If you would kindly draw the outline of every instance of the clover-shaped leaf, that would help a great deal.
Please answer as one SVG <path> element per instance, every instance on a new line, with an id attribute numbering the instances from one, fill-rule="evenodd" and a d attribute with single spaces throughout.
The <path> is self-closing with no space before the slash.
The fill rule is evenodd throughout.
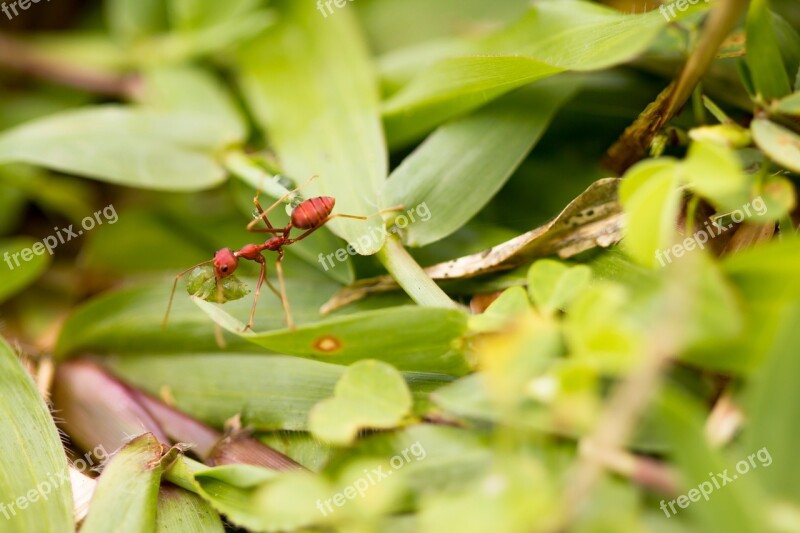
<path id="1" fill-rule="evenodd" d="M 188 276 L 186 285 L 187 293 L 209 302 L 223 303 L 240 299 L 247 295 L 250 291 L 244 283 L 234 275 L 227 276 L 221 280 L 221 294 L 218 296 L 216 280 L 213 267 L 209 265 L 195 268 Z"/>
<path id="2" fill-rule="evenodd" d="M 309 428 L 314 435 L 321 439 L 343 445 L 351 443 L 362 428 L 391 428 L 397 426 L 410 412 L 412 405 L 412 396 L 401 374 L 391 365 L 375 360 L 364 360 L 351 365 L 345 372 L 336 385 L 333 397 L 324 400 L 316 404 L 309 414 Z"/>

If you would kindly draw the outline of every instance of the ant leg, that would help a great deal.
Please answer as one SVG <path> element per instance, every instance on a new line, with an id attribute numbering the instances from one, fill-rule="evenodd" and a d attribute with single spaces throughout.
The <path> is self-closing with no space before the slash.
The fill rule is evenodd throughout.
<path id="1" fill-rule="evenodd" d="M 265 282 L 272 292 L 281 299 L 281 295 L 270 281 L 266 275 L 266 266 L 265 261 L 261 255 L 256 261 L 260 263 L 261 269 L 251 310 L 250 321 L 243 331 L 252 330 L 254 323 L 254 317 L 258 300 L 261 292 L 262 283 Z"/>
<path id="2" fill-rule="evenodd" d="M 199 266 L 209 263 L 213 261 L 212 259 L 205 261 L 201 262 L 187 269 L 176 275 L 170 294 L 170 296 L 164 318 L 162 322 L 162 328 L 166 327 L 169 317 L 171 308 L 173 303 L 174 296 L 177 286 L 178 282 L 182 277 L 190 272 Z"/>
<path id="3" fill-rule="evenodd" d="M 278 252 L 278 257 L 276 261 L 276 268 L 278 275 L 281 294 L 281 299 L 284 310 L 288 328 L 289 329 L 294 331 L 295 327 L 292 317 L 286 292 L 282 265 L 282 261 L 284 257 L 284 253 L 281 248 Z"/>
<path id="4" fill-rule="evenodd" d="M 260 295 L 262 285 L 266 276 L 266 271 L 265 260 L 261 255 L 256 260 L 260 265 L 260 271 L 255 294 L 253 300 L 249 321 L 243 331 L 252 330 L 254 323 L 254 317 L 258 300 Z"/>
<path id="5" fill-rule="evenodd" d="M 254 198 L 254 202 L 259 212 L 259 216 L 248 224 L 247 229 L 249 231 L 255 231 L 254 228 L 258 221 L 263 219 L 270 229 L 274 229 L 272 225 L 269 222 L 267 216 L 273 209 L 282 203 L 291 196 L 299 191 L 310 183 L 310 182 L 318 177 L 317 175 L 313 175 L 308 180 L 298 187 L 284 195 L 265 210 L 262 209 L 258 202 L 258 197 L 261 192 L 259 188 Z M 263 232 L 280 233 L 281 229 L 276 231 L 260 231 Z"/>

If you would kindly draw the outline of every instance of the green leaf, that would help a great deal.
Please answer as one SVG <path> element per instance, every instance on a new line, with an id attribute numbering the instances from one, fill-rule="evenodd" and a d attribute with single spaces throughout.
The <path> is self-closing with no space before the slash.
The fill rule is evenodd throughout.
<path id="1" fill-rule="evenodd" d="M 788 129 L 767 119 L 756 118 L 751 124 L 754 139 L 756 144 L 772 159 L 779 164 L 796 173 L 800 173 L 800 136 Z"/>
<path id="2" fill-rule="evenodd" d="M 216 277 L 213 266 L 209 265 L 195 268 L 188 276 L 186 280 L 186 289 L 188 294 L 205 301 L 217 303 L 223 303 L 240 299 L 249 294 L 250 290 L 245 284 L 234 275 L 227 276 L 221 280 L 222 288 L 221 294 L 218 291 L 218 286 Z"/>
<path id="3" fill-rule="evenodd" d="M 169 485 L 163 485 L 160 490 L 158 497 L 156 533 L 223 533 L 224 529 L 221 519 L 211 506 L 201 498 L 181 488 Z"/>
<path id="4" fill-rule="evenodd" d="M 411 221 L 402 231 L 404 242 L 412 246 L 424 246 L 448 236 L 462 226 L 487 204 L 506 182 L 544 132 L 557 111 L 574 93 L 577 88 L 574 79 L 567 78 L 557 82 L 521 90 L 502 98 L 471 115 L 444 125 L 426 139 L 391 175 L 383 188 L 382 207 L 401 205 L 407 209 L 425 206 L 433 220 L 418 218 Z"/>
<path id="5" fill-rule="evenodd" d="M 528 289 L 531 299 L 541 312 L 549 315 L 558 310 L 564 310 L 575 298 L 578 294 L 584 290 L 591 280 L 592 272 L 590 267 L 583 265 L 571 266 L 558 261 L 545 259 L 537 261 L 532 265 L 528 273 Z"/>
<path id="6" fill-rule="evenodd" d="M 389 143 L 393 146 L 407 144 L 448 119 L 462 115 L 512 90 L 535 81 L 552 76 L 565 70 L 528 57 L 510 56 L 471 56 L 446 59 L 425 70 L 400 92 L 386 103 L 383 110 L 384 122 Z"/>
<path id="7" fill-rule="evenodd" d="M 676 234 L 675 226 L 679 208 L 680 194 L 676 172 L 676 163 L 672 160 L 647 160 L 632 167 L 626 174 L 620 187 L 620 201 L 627 215 L 625 237 L 623 241 L 623 247 L 634 260 L 645 266 L 651 267 L 656 265 L 656 253 L 666 247 L 671 246 Z"/>
<path id="8" fill-rule="evenodd" d="M 105 0 L 105 10 L 106 20 L 111 32 L 117 40 L 125 42 L 134 41 L 151 35 L 166 29 L 166 12 L 164 8 L 164 3 L 158 0 Z"/>
<path id="9" fill-rule="evenodd" d="M 463 312 L 454 309 L 407 306 L 355 313 L 301 326 L 294 330 L 282 330 L 260 333 L 244 332 L 244 325 L 216 305 L 194 299 L 195 303 L 223 328 L 251 342 L 275 352 L 320 360 L 338 364 L 347 364 L 366 358 L 376 358 L 389 363 L 402 370 L 428 371 L 458 374 L 466 372 L 467 367 L 459 341 L 466 331 L 467 318 Z"/>
<path id="10" fill-rule="evenodd" d="M 121 378 L 154 394 L 169 391 L 177 408 L 215 427 L 222 427 L 226 420 L 240 413 L 243 425 L 265 430 L 306 430 L 307 413 L 318 402 L 333 395 L 334 386 L 345 370 L 344 366 L 290 357 L 229 352 L 224 354 L 194 353 L 184 355 L 167 353 L 110 358 L 106 362 L 113 372 Z M 414 396 L 416 414 L 423 414 L 428 408 L 428 396 L 432 390 L 452 381 L 452 377 L 441 374 L 405 372 L 404 376 Z"/>
<path id="11" fill-rule="evenodd" d="M 0 269 L 3 273 L 0 279 L 0 302 L 5 301 L 28 286 L 41 276 L 48 266 L 51 260 L 42 243 L 26 237 L 16 237 L 12 239 L 0 241 L 0 254 L 3 260 Z M 41 254 L 36 254 L 37 249 Z"/>
<path id="12" fill-rule="evenodd" d="M 410 414 L 412 403 L 411 394 L 401 374 L 390 365 L 376 360 L 364 360 L 349 366 L 336 385 L 333 397 L 316 404 L 309 414 L 309 429 L 317 438 L 342 445 L 351 444 L 361 430 L 370 428 L 385 429 L 396 427 Z"/>
<path id="13" fill-rule="evenodd" d="M 683 508 L 673 504 L 676 513 L 672 513 L 667 501 L 663 504 L 669 510 L 664 512 L 669 519 L 685 515 L 692 530 L 704 531 L 709 529 L 740 532 L 758 530 L 765 522 L 765 507 L 754 485 L 754 475 L 738 476 L 734 467 L 735 462 L 726 460 L 719 451 L 710 448 L 705 437 L 703 426 L 704 409 L 696 400 L 671 388 L 659 407 L 663 414 L 662 423 L 664 431 L 673 451 L 672 455 L 685 481 L 680 490 L 686 497 Z M 690 505 L 685 502 L 691 489 L 695 489 L 696 503 Z M 718 474 L 726 474 L 731 481 L 727 483 Z M 699 494 L 702 489 L 709 497 Z"/>
<path id="14" fill-rule="evenodd" d="M 282 4 L 281 21 L 242 51 L 239 64 L 244 93 L 260 127 L 267 133 L 286 173 L 299 181 L 314 175 L 321 176 L 303 191 L 306 196 L 328 195 L 337 199 L 335 214 L 368 215 L 376 211 L 378 189 L 388 173 L 387 155 L 379 118 L 378 93 L 365 47 L 350 10 L 340 10 L 335 17 L 323 18 L 313 2 L 287 2 Z M 335 220 L 328 226 L 338 235 L 346 239 L 361 254 L 373 254 L 381 248 L 385 238 L 380 229 L 383 223 L 377 216 L 367 221 Z"/>
<path id="15" fill-rule="evenodd" d="M 640 15 L 625 15 L 611 9 L 583 1 L 538 2 L 520 21 L 470 47 L 470 56 L 445 58 L 424 69 L 405 87 L 386 102 L 384 109 L 384 121 L 390 145 L 403 144 L 415 139 L 447 119 L 457 116 L 482 105 L 518 87 L 566 70 L 598 70 L 631 60 L 646 50 L 668 21 L 656 10 Z M 702 3 L 677 14 L 677 20 L 707 8 Z"/>
<path id="16" fill-rule="evenodd" d="M 3 392 L 0 402 L 0 417 L 3 421 L 3 429 L 0 433 L 0 501 L 3 505 L 3 531 L 24 533 L 36 531 L 63 532 L 73 532 L 72 495 L 67 461 L 58 432 L 48 409 L 31 378 L 19 362 L 14 352 L 6 342 L 0 338 L 0 388 Z"/>
<path id="17" fill-rule="evenodd" d="M 209 188 L 222 182 L 225 177 L 224 171 L 212 158 L 200 150 L 210 150 L 219 145 L 220 139 L 209 138 L 203 133 L 208 131 L 207 120 L 201 117 L 149 113 L 120 106 L 99 106 L 63 112 L 39 119 L 5 132 L 0 137 L 0 162 L 23 162 L 126 186 L 158 190 L 191 191 Z"/>
<path id="18" fill-rule="evenodd" d="M 745 60 L 753 83 L 758 95 L 768 101 L 785 96 L 791 92 L 791 86 L 781 54 L 773 25 L 772 16 L 769 10 L 769 0 L 752 0 L 746 19 L 747 43 L 747 53 Z"/>
<path id="19" fill-rule="evenodd" d="M 797 501 L 800 494 L 797 483 L 798 468 L 792 457 L 800 444 L 800 432 L 794 422 L 800 414 L 800 400 L 797 396 L 797 388 L 789 384 L 800 371 L 800 360 L 797 356 L 797 347 L 800 340 L 800 306 L 795 303 L 785 308 L 781 316 L 776 333 L 772 339 L 762 367 L 758 369 L 746 391 L 749 423 L 744 436 L 744 449 L 749 451 L 764 450 L 759 457 L 767 456 L 771 464 L 774 458 L 776 467 L 760 469 L 753 473 L 759 477 L 769 489 L 773 498 L 787 501 Z"/>
<path id="20" fill-rule="evenodd" d="M 139 100 L 148 108 L 161 112 L 187 115 L 189 117 L 202 117 L 207 120 L 207 129 L 204 133 L 207 138 L 218 138 L 220 147 L 243 142 L 247 133 L 243 117 L 235 105 L 227 89 L 213 76 L 205 70 L 189 67 L 161 67 L 144 72 Z"/>
<path id="21" fill-rule="evenodd" d="M 162 446 L 152 434 L 147 433 L 135 438 L 116 452 L 105 467 L 98 481 L 87 516 L 81 529 L 82 533 L 106 532 L 110 531 L 127 532 L 154 531 L 156 527 L 157 500 L 164 460 Z"/>
<path id="22" fill-rule="evenodd" d="M 732 210 L 739 209 L 748 200 L 751 187 L 750 181 L 742 170 L 738 159 L 733 151 L 728 147 L 708 141 L 694 141 L 691 146 L 686 160 L 679 164 L 678 171 L 681 180 L 699 195 L 707 199 L 714 205 L 722 210 Z"/>
<path id="23" fill-rule="evenodd" d="M 471 332 L 488 332 L 501 330 L 507 327 L 516 320 L 523 314 L 530 311 L 530 303 L 523 287 L 512 287 L 504 291 L 482 314 L 471 316 L 469 320 L 469 328 Z"/>
<path id="24" fill-rule="evenodd" d="M 778 101 L 775 108 L 778 112 L 794 116 L 800 115 L 800 90 Z"/>

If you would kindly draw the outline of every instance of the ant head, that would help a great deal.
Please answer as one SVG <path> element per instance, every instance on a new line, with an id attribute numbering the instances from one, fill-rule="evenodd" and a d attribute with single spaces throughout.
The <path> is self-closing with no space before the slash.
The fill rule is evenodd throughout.
<path id="1" fill-rule="evenodd" d="M 213 262 L 215 273 L 218 278 L 223 278 L 232 274 L 236 269 L 238 265 L 238 258 L 230 248 L 224 248 L 217 251 L 215 254 Z"/>

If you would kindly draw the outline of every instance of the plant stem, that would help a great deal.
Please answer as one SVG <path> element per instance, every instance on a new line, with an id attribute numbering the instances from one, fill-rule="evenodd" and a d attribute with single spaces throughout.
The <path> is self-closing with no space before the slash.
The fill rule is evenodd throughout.
<path id="1" fill-rule="evenodd" d="M 271 174 L 257 164 L 243 152 L 239 150 L 234 150 L 226 153 L 223 157 L 222 164 L 230 173 L 235 175 L 253 187 L 274 198 L 279 198 L 289 193 L 289 190 L 282 186 L 277 179 L 278 176 Z"/>
<path id="2" fill-rule="evenodd" d="M 415 261 L 404 247 L 396 235 L 389 235 L 382 249 L 378 252 L 377 257 L 396 281 L 415 302 L 422 306 L 458 308 L 458 304 L 451 300 L 447 295 L 424 271 Z"/>
<path id="3" fill-rule="evenodd" d="M 24 43 L 24 42 L 0 33 L 0 66 L 29 76 L 93 93 L 117 97 L 121 99 L 132 99 L 138 91 L 140 79 L 137 75 L 120 75 L 113 73 L 90 70 L 70 65 L 64 65 L 33 50 Z"/>

